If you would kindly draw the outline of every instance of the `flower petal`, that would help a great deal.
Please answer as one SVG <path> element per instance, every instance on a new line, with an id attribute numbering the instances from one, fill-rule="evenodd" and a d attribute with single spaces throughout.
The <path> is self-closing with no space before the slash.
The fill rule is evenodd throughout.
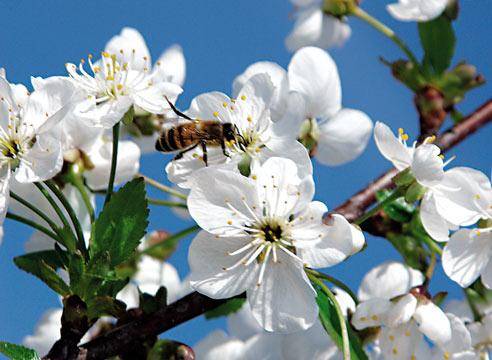
<path id="1" fill-rule="evenodd" d="M 305 273 L 302 264 L 282 252 L 279 252 L 277 263 L 271 261 L 266 267 L 263 279 L 259 287 L 256 282 L 249 287 L 247 291 L 247 296 L 254 316 L 263 328 L 268 331 L 274 331 L 282 333 L 290 333 L 308 329 L 316 320 L 318 313 L 318 309 L 315 298 L 316 294 Z"/>
<path id="2" fill-rule="evenodd" d="M 381 326 L 383 323 L 387 312 L 391 309 L 392 305 L 390 301 L 386 299 L 374 298 L 369 300 L 362 302 L 358 305 L 352 317 L 351 322 L 354 327 L 358 330 L 361 330 L 370 327 Z"/>
<path id="3" fill-rule="evenodd" d="M 397 327 L 407 322 L 411 319 L 415 312 L 418 304 L 416 297 L 411 294 L 407 294 L 393 302 L 393 303 L 391 308 L 386 315 L 385 324 L 390 327 Z"/>
<path id="4" fill-rule="evenodd" d="M 392 162 L 395 167 L 400 171 L 405 169 L 411 165 L 412 161 L 411 150 L 401 143 L 388 126 L 381 122 L 376 122 L 374 130 L 374 138 L 377 146 L 382 155 L 387 159 Z"/>
<path id="5" fill-rule="evenodd" d="M 175 44 L 166 49 L 162 54 L 156 63 L 153 70 L 153 78 L 162 81 L 171 82 L 181 87 L 183 86 L 185 80 L 186 74 L 186 61 L 182 49 L 180 45 Z"/>
<path id="6" fill-rule="evenodd" d="M 244 353 L 244 343 L 238 339 L 230 338 L 221 330 L 215 330 L 193 347 L 197 359 L 204 360 L 222 360 L 241 359 Z"/>
<path id="7" fill-rule="evenodd" d="M 440 308 L 430 301 L 426 302 L 428 303 L 419 304 L 416 309 L 414 314 L 414 318 L 419 325 L 419 330 L 431 340 L 436 343 L 444 343 L 450 341 L 452 333 L 450 320 L 448 318 Z"/>
<path id="8" fill-rule="evenodd" d="M 433 144 L 422 144 L 415 149 L 411 166 L 412 172 L 418 182 L 422 185 L 427 187 L 431 187 L 439 183 L 444 178 L 443 161 L 439 156 L 441 151 L 440 148 Z"/>
<path id="9" fill-rule="evenodd" d="M 387 5 L 388 12 L 396 19 L 402 21 L 419 21 L 419 22 L 432 20 L 440 15 L 444 10 L 448 2 L 447 0 L 401 0 L 397 3 Z"/>
<path id="10" fill-rule="evenodd" d="M 410 289 L 423 284 L 424 280 L 424 275 L 420 272 L 411 268 L 408 266 L 398 262 L 390 261 L 382 264 L 370 270 L 364 277 L 359 288 L 358 295 L 360 301 L 365 301 L 372 298 L 381 298 L 390 299 L 408 293 Z"/>
<path id="11" fill-rule="evenodd" d="M 195 290 L 209 297 L 216 299 L 229 298 L 240 294 L 253 285 L 256 286 L 258 263 L 254 262 L 248 266 L 240 265 L 234 268 L 225 270 L 240 260 L 243 254 L 232 256 L 229 253 L 239 249 L 246 245 L 249 241 L 243 238 L 217 238 L 213 235 L 202 230 L 193 240 L 188 253 L 188 260 L 191 274 L 190 283 Z"/>
<path id="12" fill-rule="evenodd" d="M 430 354 L 426 356 L 419 357 L 417 352 L 422 352 L 428 349 L 420 349 L 423 345 L 425 346 L 422 335 L 417 328 L 416 324 L 412 321 L 393 328 L 383 328 L 379 337 L 381 349 L 384 359 L 407 360 L 414 358 L 421 359 L 428 359 Z"/>
<path id="13" fill-rule="evenodd" d="M 326 118 L 335 115 L 341 108 L 341 87 L 340 80 L 336 64 L 327 52 L 315 47 L 306 47 L 297 51 L 292 58 L 288 68 L 288 74 L 291 91 L 296 91 L 304 96 L 306 103 L 306 114 L 305 118 Z"/>
<path id="14" fill-rule="evenodd" d="M 106 45 L 105 50 L 107 53 L 116 55 L 118 60 L 121 64 L 128 63 L 131 68 L 138 70 L 150 69 L 151 60 L 149 51 L 142 35 L 136 29 L 128 27 L 124 27 L 120 33 L 120 34 L 113 36 Z"/>
<path id="15" fill-rule="evenodd" d="M 426 231 L 433 239 L 437 241 L 442 242 L 448 241 L 449 235 L 450 226 L 448 222 L 438 211 L 436 203 L 436 198 L 437 194 L 430 190 L 429 189 L 424 196 L 421 203 L 420 214 L 420 218 L 423 226 Z"/>
<path id="16" fill-rule="evenodd" d="M 367 146 L 373 127 L 371 119 L 364 113 L 360 111 L 351 109 L 342 109 L 332 117 L 321 123 L 319 127 L 320 132 L 316 152 L 316 156 L 317 160 L 326 165 L 339 165 L 353 160 L 361 154 Z"/>
<path id="17" fill-rule="evenodd" d="M 443 252 L 442 260 L 442 264 L 445 272 L 451 279 L 459 284 L 463 287 L 467 287 L 475 281 L 486 267 L 490 260 L 490 256 L 492 249 L 492 240 L 489 234 L 485 234 L 477 235 L 477 230 L 461 229 L 452 235 Z"/>

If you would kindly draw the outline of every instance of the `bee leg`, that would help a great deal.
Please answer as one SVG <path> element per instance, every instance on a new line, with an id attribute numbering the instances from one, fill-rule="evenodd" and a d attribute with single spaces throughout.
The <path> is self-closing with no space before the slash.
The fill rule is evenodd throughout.
<path id="1" fill-rule="evenodd" d="M 178 160 L 184 157 L 182 156 L 187 152 L 192 150 L 197 147 L 200 143 L 196 143 L 196 144 L 178 153 L 173 159 L 174 162 L 174 160 Z"/>
<path id="2" fill-rule="evenodd" d="M 205 164 L 205 166 L 208 166 L 208 154 L 207 149 L 206 142 L 201 142 L 201 145 L 203 153 L 203 160 Z"/>
<path id="3" fill-rule="evenodd" d="M 222 138 L 221 145 L 221 147 L 223 155 L 227 157 L 230 157 L 229 153 L 226 151 L 225 142 Z"/>
<path id="4" fill-rule="evenodd" d="M 167 96 L 165 96 L 165 98 L 171 108 L 175 114 L 185 119 L 192 121 L 194 121 L 193 119 L 188 116 L 177 109 L 173 103 L 169 100 Z"/>

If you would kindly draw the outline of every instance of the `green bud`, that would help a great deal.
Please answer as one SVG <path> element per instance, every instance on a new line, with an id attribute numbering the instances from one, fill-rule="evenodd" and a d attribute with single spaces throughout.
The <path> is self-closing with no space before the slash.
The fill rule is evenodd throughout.
<path id="1" fill-rule="evenodd" d="M 123 124 L 128 125 L 132 123 L 135 115 L 135 111 L 133 106 L 131 106 L 129 110 L 124 115 L 122 120 Z"/>
<path id="2" fill-rule="evenodd" d="M 350 15 L 358 6 L 358 0 L 324 0 L 322 8 L 324 13 L 339 18 Z"/>
<path id="3" fill-rule="evenodd" d="M 392 179 L 394 183 L 398 186 L 404 186 L 409 185 L 415 181 L 415 178 L 412 172 L 410 167 L 408 167 L 408 168 L 400 172 L 396 175 Z"/>
<path id="4" fill-rule="evenodd" d="M 427 189 L 427 188 L 421 185 L 417 182 L 416 181 L 410 185 L 405 194 L 405 200 L 409 203 L 413 203 L 421 199 L 425 193 Z"/>
<path id="5" fill-rule="evenodd" d="M 304 145 L 309 152 L 314 151 L 317 145 L 318 140 L 319 136 L 319 127 L 316 119 L 309 118 L 305 120 L 301 125 L 300 132 L 298 140 Z"/>
<path id="6" fill-rule="evenodd" d="M 249 177 L 249 176 L 251 172 L 251 160 L 252 160 L 250 156 L 246 154 L 244 154 L 241 160 L 238 165 L 238 168 L 240 172 L 243 176 Z"/>
<path id="7" fill-rule="evenodd" d="M 420 88 L 425 85 L 425 80 L 421 74 L 418 68 L 414 63 L 407 60 L 398 60 L 394 62 L 390 62 L 386 60 L 382 59 L 381 60 L 383 63 L 391 68 L 392 74 L 395 78 L 401 82 L 409 88 L 415 92 Z"/>

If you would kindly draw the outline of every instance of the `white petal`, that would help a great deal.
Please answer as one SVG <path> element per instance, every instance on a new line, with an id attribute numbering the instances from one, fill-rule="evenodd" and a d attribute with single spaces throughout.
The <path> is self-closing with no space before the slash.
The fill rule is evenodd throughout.
<path id="1" fill-rule="evenodd" d="M 2 225 L 6 215 L 9 206 L 10 196 L 9 192 L 10 192 L 11 173 L 7 167 L 3 167 L 3 169 L 0 169 L 0 225 Z M 3 235 L 3 227 L 2 229 L 2 237 Z"/>
<path id="2" fill-rule="evenodd" d="M 449 232 L 450 228 L 449 224 L 438 211 L 436 203 L 436 195 L 433 191 L 429 190 L 424 196 L 421 203 L 420 214 L 420 218 L 423 226 L 426 231 L 433 239 L 437 241 L 442 242 L 448 241 L 449 237 Z"/>
<path id="3" fill-rule="evenodd" d="M 422 185 L 428 187 L 438 184 L 443 178 L 444 174 L 443 165 L 443 161 L 439 156 L 441 150 L 435 144 L 422 144 L 415 149 L 411 166 L 412 172 L 418 182 Z"/>
<path id="4" fill-rule="evenodd" d="M 418 359 L 428 359 L 428 356 L 419 357 L 417 352 L 422 352 L 423 338 L 422 334 L 418 330 L 414 322 L 412 321 L 395 328 L 383 328 L 379 337 L 380 341 L 381 352 L 382 352 L 384 359 L 401 360 L 411 360 L 413 355 Z"/>
<path id="5" fill-rule="evenodd" d="M 472 346 L 471 341 L 471 337 L 470 333 L 466 327 L 464 321 L 458 317 L 450 313 L 445 313 L 450 322 L 451 330 L 451 338 L 446 342 L 437 344 L 442 349 L 452 354 L 462 352 L 469 350 Z"/>
<path id="6" fill-rule="evenodd" d="M 221 330 L 216 330 L 208 335 L 207 337 L 196 344 L 193 348 L 197 359 L 204 360 L 228 360 L 241 359 L 244 353 L 244 343 L 238 339 L 230 338 Z"/>
<path id="7" fill-rule="evenodd" d="M 244 360 L 282 360 L 282 346 L 284 337 L 282 334 L 261 332 L 261 333 L 256 335 L 246 341 L 244 350 L 245 354 Z"/>
<path id="8" fill-rule="evenodd" d="M 385 324 L 390 327 L 397 327 L 408 322 L 414 315 L 417 307 L 417 299 L 411 294 L 407 294 L 397 300 L 393 303 L 391 308 L 386 315 Z"/>
<path id="9" fill-rule="evenodd" d="M 256 208 L 255 212 L 257 217 L 261 217 L 261 212 L 255 189 L 252 180 L 241 175 L 230 171 L 212 168 L 206 168 L 196 172 L 193 178 L 193 187 L 187 200 L 189 212 L 196 222 L 204 229 L 215 234 L 235 234 L 244 232 L 235 228 L 238 225 L 243 225 L 251 221 L 249 220 L 252 216 L 248 207 L 252 210 Z M 209 191 L 214 188 L 216 191 Z"/>
<path id="10" fill-rule="evenodd" d="M 315 298 L 316 294 L 307 277 L 301 264 L 282 252 L 279 252 L 278 261 L 274 264 L 272 260 L 267 264 L 262 283 L 258 286 L 256 282 L 252 284 L 247 291 L 247 295 L 253 314 L 263 328 L 268 331 L 273 331 L 283 333 L 290 333 L 308 329 L 316 320 L 318 313 L 318 309 Z"/>
<path id="11" fill-rule="evenodd" d="M 336 298 L 338 302 L 343 314 L 347 317 L 355 312 L 356 306 L 354 299 L 346 292 L 338 287 L 333 287 L 332 291 Z"/>
<path id="12" fill-rule="evenodd" d="M 469 305 L 467 301 L 465 300 L 458 300 L 454 299 L 446 303 L 445 310 L 447 313 L 451 313 L 464 321 L 468 323 L 472 322 L 473 318 L 473 314 Z"/>
<path id="13" fill-rule="evenodd" d="M 197 291 L 207 296 L 215 299 L 226 298 L 241 294 L 254 283 L 256 287 L 256 277 L 258 266 L 255 261 L 248 266 L 240 265 L 232 269 L 224 270 L 224 268 L 229 268 L 240 260 L 243 254 L 232 256 L 227 254 L 245 246 L 248 242 L 241 238 L 216 238 L 215 236 L 202 230 L 195 238 L 190 246 L 188 258 L 191 274 L 190 284 Z"/>
<path id="14" fill-rule="evenodd" d="M 239 93 L 242 88 L 250 78 L 257 74 L 264 73 L 268 74 L 274 86 L 274 92 L 271 107 L 272 120 L 275 121 L 279 119 L 285 111 L 285 106 L 287 106 L 291 103 L 287 99 L 289 88 L 287 73 L 281 66 L 273 62 L 265 61 L 257 62 L 251 65 L 240 75 L 235 78 L 233 84 L 233 97 L 237 98 Z"/>
<path id="15" fill-rule="evenodd" d="M 175 44 L 164 51 L 156 63 L 154 67 L 154 76 L 155 78 L 171 82 L 180 86 L 183 86 L 185 80 L 186 74 L 186 63 L 181 46 Z"/>
<path id="16" fill-rule="evenodd" d="M 410 289 L 423 284 L 424 280 L 424 275 L 420 272 L 408 266 L 398 262 L 390 261 L 391 262 L 386 262 L 370 270 L 364 277 L 359 288 L 358 295 L 360 301 L 365 301 L 372 298 L 381 298 L 390 299 L 408 293 Z"/>
<path id="17" fill-rule="evenodd" d="M 415 311 L 414 318 L 419 325 L 419 330 L 431 340 L 437 343 L 443 343 L 448 342 L 451 338 L 451 322 L 441 309 L 430 301 L 426 303 L 418 305 Z"/>
<path id="18" fill-rule="evenodd" d="M 242 340 L 246 340 L 256 334 L 265 332 L 259 324 L 253 315 L 250 308 L 249 303 L 245 303 L 240 310 L 234 313 L 230 314 L 227 318 L 227 324 L 228 332 L 232 335 Z"/>
<path id="19" fill-rule="evenodd" d="M 357 110 L 347 109 L 342 109 L 332 117 L 321 123 L 319 127 L 320 134 L 317 146 L 316 155 L 317 160 L 326 165 L 339 165 L 353 160 L 359 156 L 365 149 L 369 140 L 373 127 L 371 119 L 363 112 Z"/>
<path id="20" fill-rule="evenodd" d="M 484 285 L 489 289 L 492 289 L 492 261 L 489 261 L 487 265 L 482 271 L 481 276 L 481 280 Z"/>
<path id="21" fill-rule="evenodd" d="M 376 122 L 374 130 L 374 138 L 377 146 L 382 155 L 387 159 L 392 162 L 395 167 L 400 171 L 405 169 L 410 166 L 412 161 L 411 150 L 401 143 L 388 126 L 381 122 Z"/>
<path id="22" fill-rule="evenodd" d="M 297 174 L 301 179 L 313 175 L 313 169 L 312 162 L 306 149 L 300 142 L 283 137 L 271 137 L 265 144 L 266 147 L 262 149 L 260 154 L 261 158 L 282 157 L 292 160 L 297 165 Z"/>
<path id="23" fill-rule="evenodd" d="M 299 92 L 305 97 L 306 105 L 306 118 L 326 118 L 335 115 L 341 108 L 341 85 L 336 64 L 327 52 L 315 47 L 306 47 L 297 51 L 292 58 L 288 68 L 289 81 L 291 90 Z"/>
<path id="24" fill-rule="evenodd" d="M 467 287 L 478 278 L 489 262 L 492 249 L 492 240 L 489 234 L 485 234 L 477 235 L 476 230 L 462 229 L 452 235 L 443 252 L 442 260 L 442 264 L 445 272 L 451 279 L 455 281 L 463 287 Z"/>
<path id="25" fill-rule="evenodd" d="M 369 300 L 362 302 L 358 305 L 352 317 L 351 322 L 352 324 L 357 330 L 361 330 L 370 327 L 381 326 L 385 320 L 386 314 L 390 309 L 392 305 L 390 301 L 386 299 L 374 298 Z"/>
<path id="26" fill-rule="evenodd" d="M 61 170 L 63 163 L 63 156 L 60 142 L 47 134 L 38 136 L 36 142 L 23 158 L 26 161 L 22 161 L 15 173 L 16 180 L 20 182 L 32 182 L 43 181 L 52 178 Z"/>
<path id="27" fill-rule="evenodd" d="M 401 0 L 397 3 L 387 5 L 387 9 L 392 16 L 398 20 L 403 21 L 429 21 L 439 16 L 444 10 L 448 2 L 447 0 Z"/>
<path id="28" fill-rule="evenodd" d="M 105 50 L 107 53 L 116 55 L 118 60 L 121 64 L 128 63 L 131 68 L 139 70 L 144 70 L 144 68 L 150 69 L 150 54 L 144 39 L 140 33 L 135 28 L 124 27 L 119 35 L 113 36 L 107 44 Z M 123 55 L 121 52 L 122 49 Z"/>
<path id="29" fill-rule="evenodd" d="M 286 108 L 282 107 L 283 113 L 279 120 L 275 120 L 272 112 L 272 120 L 277 121 L 272 124 L 272 131 L 276 137 L 283 138 L 288 138 L 296 140 L 299 135 L 299 131 L 302 123 L 305 119 L 305 101 L 302 94 L 293 91 L 286 95 L 285 97 L 287 101 Z"/>
<path id="30" fill-rule="evenodd" d="M 134 92 L 131 96 L 133 100 L 134 104 L 151 113 L 158 114 L 165 114 L 170 108 L 165 98 L 166 97 L 174 102 L 178 95 L 182 93 L 183 89 L 179 86 L 170 82 L 157 82 L 151 86 L 147 86 L 143 89 Z"/>
<path id="31" fill-rule="evenodd" d="M 361 249 L 364 243 L 364 237 L 361 231 L 356 229 L 342 216 L 337 214 L 330 215 L 330 221 L 325 225 L 318 226 L 314 227 L 308 223 L 298 229 L 294 228 L 293 235 L 293 239 L 299 239 L 299 243 L 298 255 L 309 267 L 320 268 L 336 265 Z M 310 206 L 316 208 L 307 210 L 313 214 L 306 213 L 306 216 L 310 217 L 315 215 L 319 218 L 322 210 L 327 211 L 323 204 L 314 201 Z M 312 240 L 312 245 L 302 243 L 302 240 L 310 236 L 316 236 Z M 318 236 L 318 242 L 314 241 Z M 298 246 L 296 240 L 295 244 Z"/>
<path id="32" fill-rule="evenodd" d="M 93 189 L 105 189 L 108 185 L 111 164 L 112 150 L 112 142 L 106 142 L 100 139 L 91 150 L 88 155 L 94 165 L 93 169 L 84 173 L 88 185 Z M 139 169 L 140 151 L 139 147 L 131 141 L 119 141 L 115 181 L 115 184 L 119 184 L 128 180 L 137 174 Z"/>
<path id="33" fill-rule="evenodd" d="M 282 345 L 283 359 L 288 360 L 310 359 L 317 360 L 325 359 L 326 360 L 336 360 L 341 353 L 326 332 L 319 321 L 316 321 L 312 327 L 305 331 L 284 336 L 284 339 Z"/>

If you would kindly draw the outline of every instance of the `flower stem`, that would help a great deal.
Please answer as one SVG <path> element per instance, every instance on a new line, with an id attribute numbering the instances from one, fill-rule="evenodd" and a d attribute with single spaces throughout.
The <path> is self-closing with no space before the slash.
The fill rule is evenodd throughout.
<path id="1" fill-rule="evenodd" d="M 329 282 L 343 290 L 349 294 L 356 304 L 360 303 L 359 302 L 357 297 L 349 287 L 341 281 L 329 275 L 312 269 L 306 268 L 306 272 L 310 273 L 320 279 L 323 279 Z"/>
<path id="2" fill-rule="evenodd" d="M 58 242 L 59 240 L 58 236 L 53 232 L 45 227 L 31 220 L 15 214 L 7 212 L 6 217 L 7 218 L 23 223 L 33 228 L 42 232 L 51 238 Z"/>
<path id="3" fill-rule="evenodd" d="M 359 7 L 357 7 L 352 11 L 352 15 L 353 15 L 366 22 L 387 37 L 391 40 L 408 56 L 409 60 L 415 64 L 415 65 L 419 65 L 419 61 L 418 61 L 413 53 L 405 43 L 402 39 L 399 38 L 393 30 L 369 14 Z"/>
<path id="4" fill-rule="evenodd" d="M 178 198 L 185 200 L 187 199 L 187 196 L 173 189 L 172 188 L 161 183 L 142 174 L 137 174 L 138 177 L 142 177 L 146 183 L 153 187 L 169 194 Z"/>
<path id="5" fill-rule="evenodd" d="M 404 191 L 400 188 L 397 188 L 385 199 L 370 210 L 365 213 L 360 217 L 353 222 L 358 225 L 360 225 L 361 224 L 370 218 L 386 206 L 403 195 Z"/>
<path id="6" fill-rule="evenodd" d="M 112 152 L 112 156 L 110 174 L 107 191 L 105 200 L 105 204 L 108 203 L 111 198 L 113 192 L 117 163 L 118 149 L 120 126 L 120 122 L 117 122 L 113 127 L 113 137 Z"/>
<path id="7" fill-rule="evenodd" d="M 150 198 L 146 199 L 148 200 L 149 204 L 164 206 L 173 207 L 177 207 L 187 209 L 187 205 L 185 203 L 177 201 L 170 201 L 158 199 Z"/>
<path id="8" fill-rule="evenodd" d="M 179 240 L 183 238 L 188 235 L 200 230 L 200 228 L 198 225 L 194 225 L 168 237 L 164 241 L 151 246 L 142 251 L 141 254 L 146 255 L 151 254 L 153 250 L 157 249 L 165 243 L 168 243 Z"/>
<path id="9" fill-rule="evenodd" d="M 52 230 L 56 232 L 58 230 L 58 226 L 42 211 L 35 206 L 24 199 L 15 193 L 11 191 L 10 192 L 10 197 L 17 201 L 21 204 L 29 209 L 41 218 L 50 226 Z"/>
<path id="10" fill-rule="evenodd" d="M 48 201 L 53 209 L 54 209 L 62 223 L 64 227 L 71 230 L 70 224 L 69 223 L 65 215 L 60 207 L 55 200 L 44 186 L 40 183 L 36 182 L 34 184 Z"/>
<path id="11" fill-rule="evenodd" d="M 88 211 L 90 217 L 91 223 L 93 223 L 95 219 L 95 212 L 90 199 L 86 188 L 80 175 L 74 174 L 70 177 L 70 183 L 78 190 L 85 205 Z"/>
<path id="12" fill-rule="evenodd" d="M 431 238 L 428 236 L 421 236 L 420 238 L 424 241 L 430 250 L 434 253 L 440 256 L 442 256 L 443 251 L 441 247 Z"/>
<path id="13" fill-rule="evenodd" d="M 344 360 L 349 360 L 351 359 L 349 343 L 348 333 L 346 321 L 338 302 L 335 296 L 325 284 L 316 276 L 313 273 L 307 272 L 309 279 L 314 283 L 320 287 L 325 294 L 334 304 L 338 319 L 340 323 L 340 327 L 341 331 L 343 345 L 342 347 Z"/>
<path id="14" fill-rule="evenodd" d="M 48 187 L 55 195 L 62 204 L 67 212 L 72 222 L 77 236 L 78 242 L 78 247 L 81 252 L 88 258 L 88 252 L 86 247 L 83 233 L 81 225 L 73 208 L 66 198 L 65 196 L 57 186 L 52 180 L 49 180 L 44 182 Z"/>

